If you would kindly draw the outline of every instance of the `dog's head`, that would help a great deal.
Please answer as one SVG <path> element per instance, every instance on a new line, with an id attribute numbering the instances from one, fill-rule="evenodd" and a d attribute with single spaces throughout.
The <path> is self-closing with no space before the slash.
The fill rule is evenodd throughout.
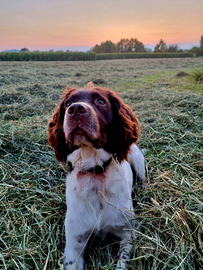
<path id="1" fill-rule="evenodd" d="M 54 150 L 58 161 L 66 162 L 67 156 L 77 148 L 91 144 L 96 148 L 102 148 L 113 155 L 114 158 L 119 162 L 127 158 L 131 144 L 136 143 L 138 139 L 140 128 L 139 121 L 129 106 L 128 106 L 113 92 L 105 88 L 94 87 L 89 83 L 87 89 L 65 89 L 61 102 L 56 109 L 53 116 L 50 120 L 48 126 L 48 139 L 49 143 Z"/>

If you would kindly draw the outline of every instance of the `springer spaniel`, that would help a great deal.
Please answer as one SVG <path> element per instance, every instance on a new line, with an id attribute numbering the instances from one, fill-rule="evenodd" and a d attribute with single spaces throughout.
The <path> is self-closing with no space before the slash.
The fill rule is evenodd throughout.
<path id="1" fill-rule="evenodd" d="M 65 89 L 61 102 L 56 109 L 53 116 L 49 122 L 48 129 L 48 139 L 49 143 L 54 150 L 57 161 L 69 163 L 69 170 L 67 174 L 66 185 L 66 197 L 67 209 L 65 221 L 65 230 L 66 240 L 64 266 L 66 270 L 84 270 L 84 250 L 92 233 L 99 235 L 104 241 L 108 233 L 116 235 L 120 239 L 120 255 L 116 269 L 126 269 L 126 264 L 130 257 L 130 253 L 132 242 L 133 221 L 134 215 L 131 195 L 134 175 L 142 185 L 145 179 L 145 175 L 144 158 L 141 152 L 135 144 L 137 142 L 140 130 L 139 122 L 132 110 L 113 92 L 107 89 L 96 87 L 89 83 L 87 89 Z"/>

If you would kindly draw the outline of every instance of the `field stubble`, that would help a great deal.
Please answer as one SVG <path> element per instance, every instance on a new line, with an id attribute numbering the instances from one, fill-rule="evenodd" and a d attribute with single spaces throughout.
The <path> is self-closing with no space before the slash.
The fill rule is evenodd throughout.
<path id="1" fill-rule="evenodd" d="M 92 81 L 117 92 L 133 110 L 141 121 L 142 133 L 139 142 L 139 146 L 148 150 L 146 154 L 146 162 L 148 186 L 145 190 L 139 189 L 134 197 L 135 217 L 141 224 L 141 230 L 136 240 L 132 243 L 133 251 L 130 269 L 203 269 L 203 185 L 202 181 L 203 155 L 203 83 L 193 81 L 190 76 L 176 76 L 178 72 L 183 71 L 190 74 L 191 69 L 199 69 L 203 64 L 203 58 L 189 58 L 185 59 L 148 59 L 118 60 L 87 62 L 0 62 L 0 109 L 1 115 L 0 146 L 0 210 L 0 269 L 62 269 L 61 259 L 65 241 L 63 223 L 66 208 L 64 195 L 66 168 L 58 164 L 55 160 L 53 151 L 48 145 L 46 137 L 47 131 L 47 123 L 60 99 L 63 89 L 67 86 L 84 87 L 88 81 Z M 99 245 L 95 248 L 88 250 L 86 269 L 113 269 L 116 255 L 111 253 L 111 246 L 104 247 Z"/>

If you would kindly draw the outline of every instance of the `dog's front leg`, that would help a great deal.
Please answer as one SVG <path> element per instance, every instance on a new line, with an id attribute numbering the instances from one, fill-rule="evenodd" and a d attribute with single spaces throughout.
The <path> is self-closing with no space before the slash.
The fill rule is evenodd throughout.
<path id="1" fill-rule="evenodd" d="M 64 262 L 64 266 L 65 270 L 84 270 L 84 253 L 86 242 L 88 237 L 89 236 L 85 234 L 83 235 L 76 235 L 72 236 L 71 234 L 66 232 L 66 244 L 64 254 L 65 255 Z"/>
<path id="2" fill-rule="evenodd" d="M 129 261 L 131 258 L 131 251 L 133 246 L 132 243 L 136 236 L 136 231 L 139 230 L 139 225 L 137 221 L 135 220 L 133 220 L 131 226 L 130 223 L 131 223 L 129 220 L 128 225 L 127 223 L 125 227 L 117 227 L 113 232 L 117 237 L 121 239 L 120 244 L 120 253 L 116 268 L 115 270 L 124 270 L 128 269 Z"/>
<path id="3" fill-rule="evenodd" d="M 127 265 L 129 261 L 130 257 L 130 252 L 132 248 L 131 242 L 130 241 L 131 237 L 131 233 L 125 233 L 125 235 L 123 239 L 121 240 L 120 245 L 121 252 L 119 258 L 118 263 L 117 261 L 117 266 L 115 270 L 123 270 L 127 269 Z"/>

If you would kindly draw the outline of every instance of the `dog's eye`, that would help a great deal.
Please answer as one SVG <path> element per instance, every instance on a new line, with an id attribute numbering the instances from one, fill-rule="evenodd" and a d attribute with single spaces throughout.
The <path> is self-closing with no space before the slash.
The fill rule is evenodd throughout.
<path id="1" fill-rule="evenodd" d="M 103 105 L 105 104 L 105 101 L 102 99 L 98 99 L 97 102 L 98 104 Z"/>
<path id="2" fill-rule="evenodd" d="M 69 107 L 72 103 L 69 101 L 68 100 L 65 104 L 66 107 Z"/>

